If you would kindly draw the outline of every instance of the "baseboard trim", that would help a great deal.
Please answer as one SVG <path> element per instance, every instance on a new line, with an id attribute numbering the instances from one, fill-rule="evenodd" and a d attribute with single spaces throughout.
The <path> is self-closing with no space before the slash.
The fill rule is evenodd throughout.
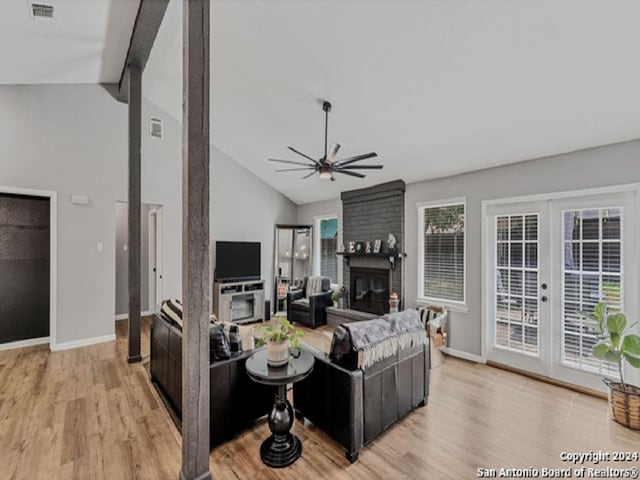
<path id="1" fill-rule="evenodd" d="M 50 342 L 50 337 L 41 337 L 39 338 L 22 340 L 0 344 L 0 351 L 9 350 L 47 344 Z"/>
<path id="2" fill-rule="evenodd" d="M 487 362 L 480 356 L 459 350 L 453 349 L 449 347 L 441 347 L 441 351 L 446 354 L 450 356 L 470 361 L 477 363 L 484 364 Z"/>
<path id="3" fill-rule="evenodd" d="M 59 343 L 51 346 L 51 351 L 59 351 L 83 347 L 106 342 L 115 341 L 116 337 L 115 333 L 108 335 L 77 340 L 66 342 Z"/>
<path id="4" fill-rule="evenodd" d="M 549 384 L 565 388 L 579 393 L 588 395 L 602 399 L 608 399 L 608 394 L 594 390 L 589 388 L 583 387 L 547 377 L 537 374 L 492 361 L 488 361 L 486 365 L 530 378 L 538 381 Z"/>
<path id="5" fill-rule="evenodd" d="M 124 314 L 119 314 L 115 316 L 115 321 L 120 321 L 129 319 L 128 318 L 128 314 L 126 313 Z M 144 311 L 142 312 L 141 313 L 141 317 L 151 316 L 155 313 L 151 311 Z"/>

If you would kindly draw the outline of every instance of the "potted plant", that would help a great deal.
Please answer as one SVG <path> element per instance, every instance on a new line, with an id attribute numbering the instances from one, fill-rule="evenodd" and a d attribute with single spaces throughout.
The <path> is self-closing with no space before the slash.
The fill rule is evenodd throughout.
<path id="1" fill-rule="evenodd" d="M 339 305 L 338 306 L 339 301 L 342 296 L 342 295 L 339 289 L 334 289 L 333 291 L 332 289 L 331 300 L 333 301 L 334 307 L 338 307 Z"/>
<path id="2" fill-rule="evenodd" d="M 616 422 L 632 429 L 640 430 L 640 388 L 625 382 L 623 374 L 623 365 L 624 361 L 634 368 L 640 368 L 640 336 L 628 332 L 637 322 L 629 326 L 625 314 L 619 311 L 608 314 L 606 303 L 602 302 L 594 308 L 594 313 L 586 316 L 594 322 L 593 328 L 598 337 L 598 342 L 592 349 L 594 356 L 601 360 L 617 364 L 620 378 L 620 382 L 615 382 L 609 379 L 603 380 L 609 388 L 609 403 L 613 418 Z"/>
<path id="3" fill-rule="evenodd" d="M 280 318 L 275 326 L 271 326 L 265 327 L 259 341 L 259 345 L 267 344 L 267 362 L 270 367 L 278 367 L 286 365 L 289 360 L 290 351 L 294 356 L 298 356 L 301 350 L 300 342 L 300 338 L 304 336 L 302 331 L 295 329 L 292 323 L 285 318 Z"/>

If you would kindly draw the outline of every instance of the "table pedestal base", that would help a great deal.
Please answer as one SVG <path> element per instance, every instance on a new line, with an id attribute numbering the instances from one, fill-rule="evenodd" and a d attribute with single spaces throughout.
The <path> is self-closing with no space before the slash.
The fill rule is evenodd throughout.
<path id="1" fill-rule="evenodd" d="M 302 445 L 297 436 L 287 433 L 284 440 L 278 439 L 273 435 L 263 442 L 260 449 L 260 455 L 263 462 L 268 466 L 274 468 L 281 468 L 286 467 L 294 463 L 300 456 L 302 452 Z"/>
<path id="2" fill-rule="evenodd" d="M 294 419 L 294 415 L 292 407 L 286 398 L 286 385 L 279 385 L 277 389 L 276 397 L 274 406 L 269 415 L 268 422 L 272 435 L 262 443 L 260 450 L 260 455 L 263 462 L 268 466 L 274 468 L 280 468 L 288 466 L 295 462 L 300 456 L 302 452 L 302 445 L 298 438 L 290 432 Z"/>

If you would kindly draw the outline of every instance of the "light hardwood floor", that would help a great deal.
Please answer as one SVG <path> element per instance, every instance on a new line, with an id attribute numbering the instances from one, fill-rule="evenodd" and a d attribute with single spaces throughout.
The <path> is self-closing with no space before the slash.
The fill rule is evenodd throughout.
<path id="1" fill-rule="evenodd" d="M 478 467 L 569 467 L 559 459 L 561 451 L 640 450 L 640 433 L 627 430 L 610 421 L 605 401 L 490 367 L 448 358 L 442 367 L 432 371 L 429 405 L 415 411 L 363 450 L 358 463 L 350 465 L 337 445 L 311 424 L 295 423 L 294 430 L 304 443 L 303 455 L 292 467 L 279 470 L 268 469 L 259 460 L 259 445 L 268 434 L 267 422 L 262 420 L 249 430 L 211 452 L 211 468 L 216 479 L 472 479 Z M 180 437 L 149 380 L 147 364 L 126 364 L 126 333 L 117 328 L 118 340 L 110 343 L 53 353 L 45 346 L 0 352 L 0 479 L 177 479 L 180 462 Z M 143 331 L 143 354 L 148 354 L 148 325 Z M 316 332 L 308 337 L 323 335 Z"/>

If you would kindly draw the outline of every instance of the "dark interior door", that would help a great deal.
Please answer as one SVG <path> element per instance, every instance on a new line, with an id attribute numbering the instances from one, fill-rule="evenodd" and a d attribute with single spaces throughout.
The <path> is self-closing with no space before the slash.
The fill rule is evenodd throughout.
<path id="1" fill-rule="evenodd" d="M 4 194 L 0 194 L 0 343 L 4 343 L 49 336 L 50 264 L 50 202 L 49 198 Z"/>

